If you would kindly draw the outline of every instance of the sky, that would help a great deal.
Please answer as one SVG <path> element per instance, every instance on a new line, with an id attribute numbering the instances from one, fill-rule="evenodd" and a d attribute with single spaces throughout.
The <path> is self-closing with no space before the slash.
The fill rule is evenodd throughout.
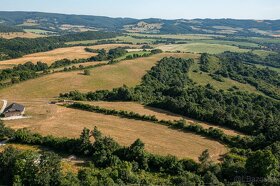
<path id="1" fill-rule="evenodd" d="M 71 14 L 92 15 L 115 17 L 147 18 L 181 19 L 182 18 L 186 19 L 201 18 L 224 18 L 247 19 L 280 19 L 280 0 L 1 0 L 0 11 L 34 11 Z"/>

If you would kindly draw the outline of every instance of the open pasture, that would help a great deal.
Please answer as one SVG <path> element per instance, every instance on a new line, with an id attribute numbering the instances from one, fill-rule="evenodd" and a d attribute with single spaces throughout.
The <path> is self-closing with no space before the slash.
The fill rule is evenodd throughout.
<path id="1" fill-rule="evenodd" d="M 84 92 L 99 90 L 104 89 L 110 89 L 126 85 L 131 87 L 136 85 L 140 83 L 141 79 L 158 61 L 164 57 L 175 56 L 173 57 L 196 58 L 199 56 L 195 54 L 183 53 L 163 53 L 148 57 L 122 61 L 122 62 L 112 65 L 108 65 L 92 69 L 91 70 L 91 75 L 87 76 L 81 75 L 82 71 L 77 71 L 57 73 L 48 75 L 38 78 L 26 81 L 16 85 L 9 87 L 0 90 L 0 97 L 11 99 L 15 99 L 50 98 L 55 97 L 59 95 L 59 93 L 67 92 L 77 90 Z"/>
<path id="2" fill-rule="evenodd" d="M 240 52 L 247 52 L 250 50 L 244 49 L 240 49 L 239 47 L 235 46 L 225 45 L 221 44 L 217 44 L 199 43 L 191 43 L 187 44 L 174 44 L 164 45 L 160 45 L 156 48 L 163 50 L 164 51 L 179 51 L 184 52 L 203 53 L 216 54 L 221 53 L 225 51 Z"/>
<path id="3" fill-rule="evenodd" d="M 129 145 L 139 138 L 146 144 L 146 149 L 150 152 L 162 155 L 167 155 L 169 154 L 178 156 L 180 158 L 191 158 L 197 161 L 199 156 L 205 149 L 209 149 L 211 157 L 216 162 L 221 156 L 227 152 L 227 148 L 218 142 L 190 133 L 186 133 L 174 130 L 164 126 L 153 124 L 154 123 L 140 121 L 93 113 L 78 110 L 70 109 L 55 105 L 51 105 L 47 103 L 47 100 L 40 99 L 31 101 L 17 100 L 16 101 L 27 106 L 27 113 L 33 117 L 31 119 L 7 121 L 6 124 L 11 127 L 16 129 L 25 127 L 33 131 L 38 132 L 44 135 L 49 135 L 71 137 L 79 137 L 81 131 L 85 127 L 92 129 L 96 126 L 106 135 L 110 136 L 123 145 Z"/>
<path id="4" fill-rule="evenodd" d="M 96 101 L 94 102 L 86 102 L 84 103 L 96 106 L 99 106 L 103 108 L 109 109 L 120 110 L 124 110 L 130 112 L 135 112 L 142 115 L 147 115 L 156 116 L 157 119 L 162 120 L 168 120 L 172 121 L 177 120 L 184 119 L 190 124 L 196 124 L 196 123 L 207 129 L 211 127 L 221 129 L 225 134 L 234 136 L 235 135 L 241 135 L 241 134 L 233 130 L 213 125 L 208 123 L 202 122 L 192 119 L 166 111 L 164 110 L 151 107 L 145 106 L 135 102 L 105 102 L 101 101 L 97 102 Z"/>

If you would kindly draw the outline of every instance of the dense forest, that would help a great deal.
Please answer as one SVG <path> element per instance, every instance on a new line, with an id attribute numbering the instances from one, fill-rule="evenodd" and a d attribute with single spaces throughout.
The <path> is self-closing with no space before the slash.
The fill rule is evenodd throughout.
<path id="1" fill-rule="evenodd" d="M 19 27 L 13 26 L 8 25 L 0 24 L 0 33 L 4 33 L 15 32 L 23 32 L 23 29 Z"/>
<path id="2" fill-rule="evenodd" d="M 0 124 L 0 139 L 9 139 L 11 143 L 19 143 L 37 145 L 51 149 L 55 152 L 74 154 L 81 157 L 85 157 L 89 159 L 91 166 L 79 170 L 77 175 L 70 172 L 62 172 L 61 158 L 53 152 L 43 152 L 22 151 L 9 147 L 0 153 L 0 184 L 13 185 L 120 185 L 127 185 L 132 184 L 147 185 L 225 185 L 246 185 L 243 183 L 265 183 L 268 185 L 279 185 L 279 156 L 274 156 L 272 148 L 279 148 L 279 144 L 268 149 L 255 151 L 236 149 L 227 154 L 222 163 L 215 163 L 210 160 L 210 156 L 208 150 L 204 151 L 199 158 L 199 162 L 187 159 L 180 160 L 173 156 L 160 156 L 149 153 L 145 151 L 145 144 L 139 139 L 127 147 L 123 147 L 111 138 L 103 135 L 96 127 L 92 131 L 85 128 L 78 139 L 60 138 L 56 138 L 52 136 L 42 136 L 24 129 L 15 131 Z"/>

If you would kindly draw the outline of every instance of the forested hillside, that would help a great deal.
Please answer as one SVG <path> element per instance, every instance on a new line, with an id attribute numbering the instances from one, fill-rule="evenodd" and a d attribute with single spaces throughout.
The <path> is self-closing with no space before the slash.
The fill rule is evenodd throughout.
<path id="1" fill-rule="evenodd" d="M 19 25 L 20 28 L 35 28 L 59 32 L 64 30 L 60 27 L 63 25 L 80 25 L 101 30 L 117 30 L 115 31 L 125 30 L 129 31 L 130 29 L 137 30 L 145 30 L 145 32 L 154 32 L 172 34 L 221 34 L 245 36 L 256 36 L 265 35 L 270 36 L 274 34 L 277 34 L 280 29 L 280 20 L 267 20 L 263 21 L 247 20 L 221 19 L 201 19 L 187 20 L 183 19 L 175 20 L 153 19 L 143 19 L 143 20 L 128 18 L 113 18 L 98 16 L 70 15 L 46 13 L 34 12 L 0 12 L 0 20 L 3 24 L 14 25 L 14 26 Z"/>

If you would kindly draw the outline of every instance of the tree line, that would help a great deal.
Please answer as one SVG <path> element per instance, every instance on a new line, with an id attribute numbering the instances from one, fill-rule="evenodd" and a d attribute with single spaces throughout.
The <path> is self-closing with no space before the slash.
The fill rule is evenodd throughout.
<path id="1" fill-rule="evenodd" d="M 280 140 L 278 133 L 279 133 L 280 102 L 260 95 L 257 95 L 239 91 L 229 92 L 221 90 L 215 90 L 211 85 L 203 86 L 198 86 L 188 77 L 187 72 L 194 61 L 190 60 L 173 58 L 164 58 L 142 78 L 142 83 L 134 88 L 129 88 L 123 87 L 117 88 L 111 91 L 104 90 L 86 93 L 81 95 L 68 95 L 67 98 L 74 99 L 84 98 L 88 100 L 121 101 L 138 101 L 147 105 L 167 110 L 177 114 L 231 128 L 235 130 L 256 136 L 251 148 L 258 149 L 266 146 Z"/>
<path id="2" fill-rule="evenodd" d="M 127 147 L 122 146 L 111 138 L 103 135 L 96 127 L 92 131 L 86 128 L 83 129 L 79 138 L 58 138 L 51 136 L 41 136 L 40 134 L 32 133 L 26 129 L 20 129 L 15 131 L 0 124 L 0 136 L 7 138 L 13 143 L 40 145 L 56 152 L 69 153 L 74 154 L 80 157 L 88 157 L 94 166 L 80 169 L 77 175 L 69 172 L 63 173 L 61 167 L 61 162 L 60 157 L 53 153 L 43 152 L 19 151 L 9 147 L 0 153 L 0 183 L 7 185 L 69 185 L 69 183 L 77 185 L 92 185 L 107 184 L 111 185 L 128 184 L 152 184 L 175 185 L 203 185 L 207 184 L 212 185 L 244 185 L 241 180 L 235 179 L 241 176 L 248 177 L 257 177 L 263 179 L 264 183 L 277 185 L 279 182 L 279 161 L 275 156 L 270 149 L 260 150 L 254 152 L 234 149 L 225 156 L 225 160 L 221 163 L 215 163 L 211 161 L 209 151 L 205 150 L 199 157 L 199 162 L 187 159 L 180 160 L 173 156 L 161 156 L 148 153 L 145 149 L 145 144 L 139 139 Z M 251 185 L 256 184 L 252 180 Z M 90 139 L 93 138 L 94 142 Z"/>
<path id="3" fill-rule="evenodd" d="M 41 52 L 52 50 L 56 48 L 67 47 L 66 42 L 87 40 L 100 39 L 104 39 L 113 38 L 121 34 L 116 33 L 108 32 L 96 32 L 91 31 L 87 32 L 83 32 L 81 33 L 69 34 L 60 36 L 56 36 L 37 38 L 32 39 L 26 38 L 22 38 L 6 39 L 0 38 L 0 60 L 4 60 L 9 59 L 21 57 L 24 55 L 32 53 Z"/>

